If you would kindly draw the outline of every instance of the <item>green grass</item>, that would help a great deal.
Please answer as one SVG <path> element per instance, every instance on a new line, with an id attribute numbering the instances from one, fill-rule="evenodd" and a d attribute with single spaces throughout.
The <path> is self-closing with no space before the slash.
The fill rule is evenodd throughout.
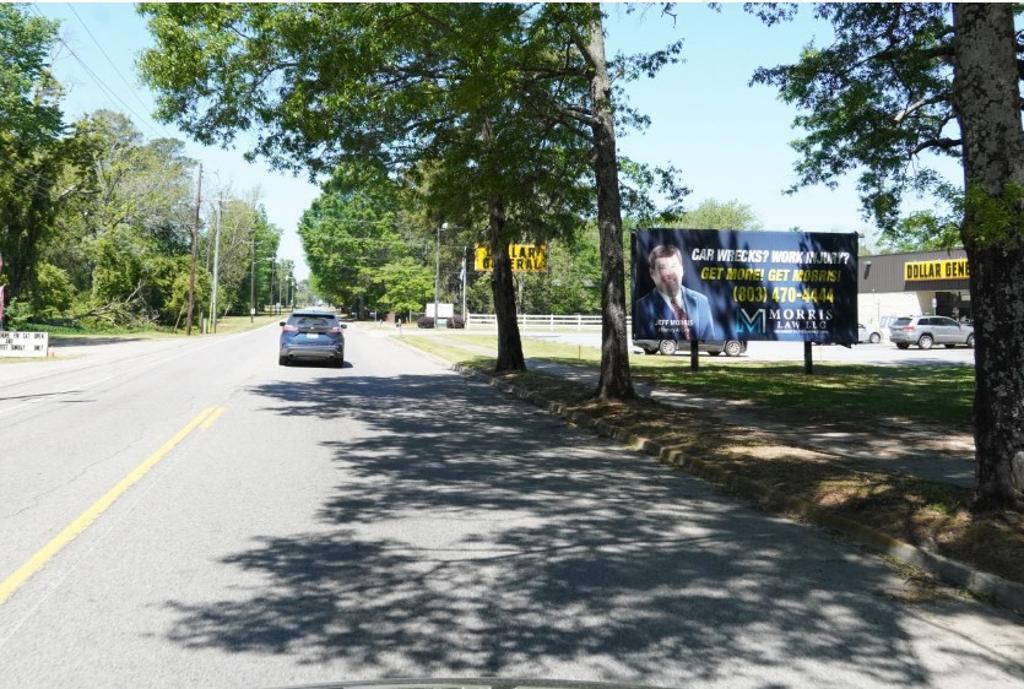
<path id="1" fill-rule="evenodd" d="M 259 315 L 254 318 L 254 322 L 250 324 L 249 316 L 228 316 L 218 320 L 217 333 L 219 335 L 230 334 L 260 327 L 270 323 L 275 323 L 287 318 L 287 314 L 283 315 Z"/>
<path id="2" fill-rule="evenodd" d="M 772 363 L 703 367 L 698 373 L 641 363 L 633 365 L 634 375 L 665 386 L 711 396 L 750 401 L 773 410 L 795 410 L 817 419 L 835 419 L 857 423 L 870 418 L 900 417 L 967 429 L 971 423 L 974 370 L 968 367 L 952 366 L 933 367 L 836 364 L 816 364 L 814 376 L 805 375 L 802 364 Z"/>
<path id="3" fill-rule="evenodd" d="M 482 368 L 493 368 L 494 358 L 473 353 L 438 338 L 419 335 L 400 336 L 401 341 L 429 353 L 454 363 L 463 363 Z"/>
<path id="4" fill-rule="evenodd" d="M 633 377 L 661 386 L 709 397 L 749 401 L 766 411 L 788 419 L 805 417 L 809 420 L 860 423 L 870 420 L 895 417 L 932 423 L 963 431 L 971 426 L 974 371 L 970 366 L 912 366 L 816 363 L 814 375 L 805 375 L 802 362 L 731 362 L 717 365 L 703 357 L 701 368 L 695 372 L 689 370 L 689 358 L 635 356 L 630 360 Z M 526 337 L 523 341 L 524 355 L 571 366 L 598 367 L 600 360 L 599 348 L 539 340 Z M 444 337 L 453 345 L 463 344 L 494 348 L 494 335 L 457 334 Z"/>

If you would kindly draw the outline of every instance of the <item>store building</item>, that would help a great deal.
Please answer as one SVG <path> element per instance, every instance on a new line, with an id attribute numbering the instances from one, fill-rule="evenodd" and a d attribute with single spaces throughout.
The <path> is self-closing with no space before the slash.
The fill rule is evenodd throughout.
<path id="1" fill-rule="evenodd" d="M 884 326 L 891 317 L 913 315 L 941 315 L 957 319 L 972 318 L 967 257 L 964 249 L 958 249 L 864 256 L 858 258 L 858 313 L 860 322 Z"/>

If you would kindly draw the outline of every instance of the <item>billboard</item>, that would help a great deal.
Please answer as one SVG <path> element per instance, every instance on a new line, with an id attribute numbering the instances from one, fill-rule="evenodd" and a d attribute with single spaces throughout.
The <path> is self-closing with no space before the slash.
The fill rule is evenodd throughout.
<path id="1" fill-rule="evenodd" d="M 857 234 L 713 230 L 649 229 L 632 233 L 632 306 L 633 339 L 707 341 L 738 340 L 774 340 L 847 343 L 857 342 Z"/>
<path id="2" fill-rule="evenodd" d="M 547 272 L 546 245 L 524 244 L 510 244 L 508 253 L 511 261 L 513 272 Z M 475 245 L 474 268 L 476 272 L 489 271 L 493 269 L 492 258 L 488 247 L 484 245 Z"/>

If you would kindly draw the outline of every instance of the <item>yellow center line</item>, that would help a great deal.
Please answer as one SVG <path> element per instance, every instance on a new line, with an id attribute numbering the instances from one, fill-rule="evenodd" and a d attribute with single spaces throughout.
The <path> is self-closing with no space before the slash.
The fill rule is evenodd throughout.
<path id="1" fill-rule="evenodd" d="M 201 424 L 201 429 L 207 429 L 226 411 L 226 407 L 215 407 L 212 411 Z"/>
<path id="2" fill-rule="evenodd" d="M 209 407 L 202 411 L 155 452 L 123 478 L 111 489 L 67 526 L 12 574 L 0 583 L 0 604 L 4 603 L 16 590 L 51 558 L 86 529 L 130 487 L 138 481 L 194 430 L 212 415 L 216 416 L 223 412 L 223 407 Z"/>

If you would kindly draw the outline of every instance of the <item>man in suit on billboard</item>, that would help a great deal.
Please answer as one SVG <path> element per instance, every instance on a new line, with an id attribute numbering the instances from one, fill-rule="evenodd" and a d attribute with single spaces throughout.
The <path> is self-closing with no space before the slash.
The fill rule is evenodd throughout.
<path id="1" fill-rule="evenodd" d="M 669 339 L 688 341 L 717 341 L 721 339 L 706 296 L 682 285 L 683 271 L 682 255 L 678 247 L 669 245 L 658 245 L 648 254 L 648 264 L 651 278 L 656 288 L 636 302 L 634 312 L 634 338 Z"/>

